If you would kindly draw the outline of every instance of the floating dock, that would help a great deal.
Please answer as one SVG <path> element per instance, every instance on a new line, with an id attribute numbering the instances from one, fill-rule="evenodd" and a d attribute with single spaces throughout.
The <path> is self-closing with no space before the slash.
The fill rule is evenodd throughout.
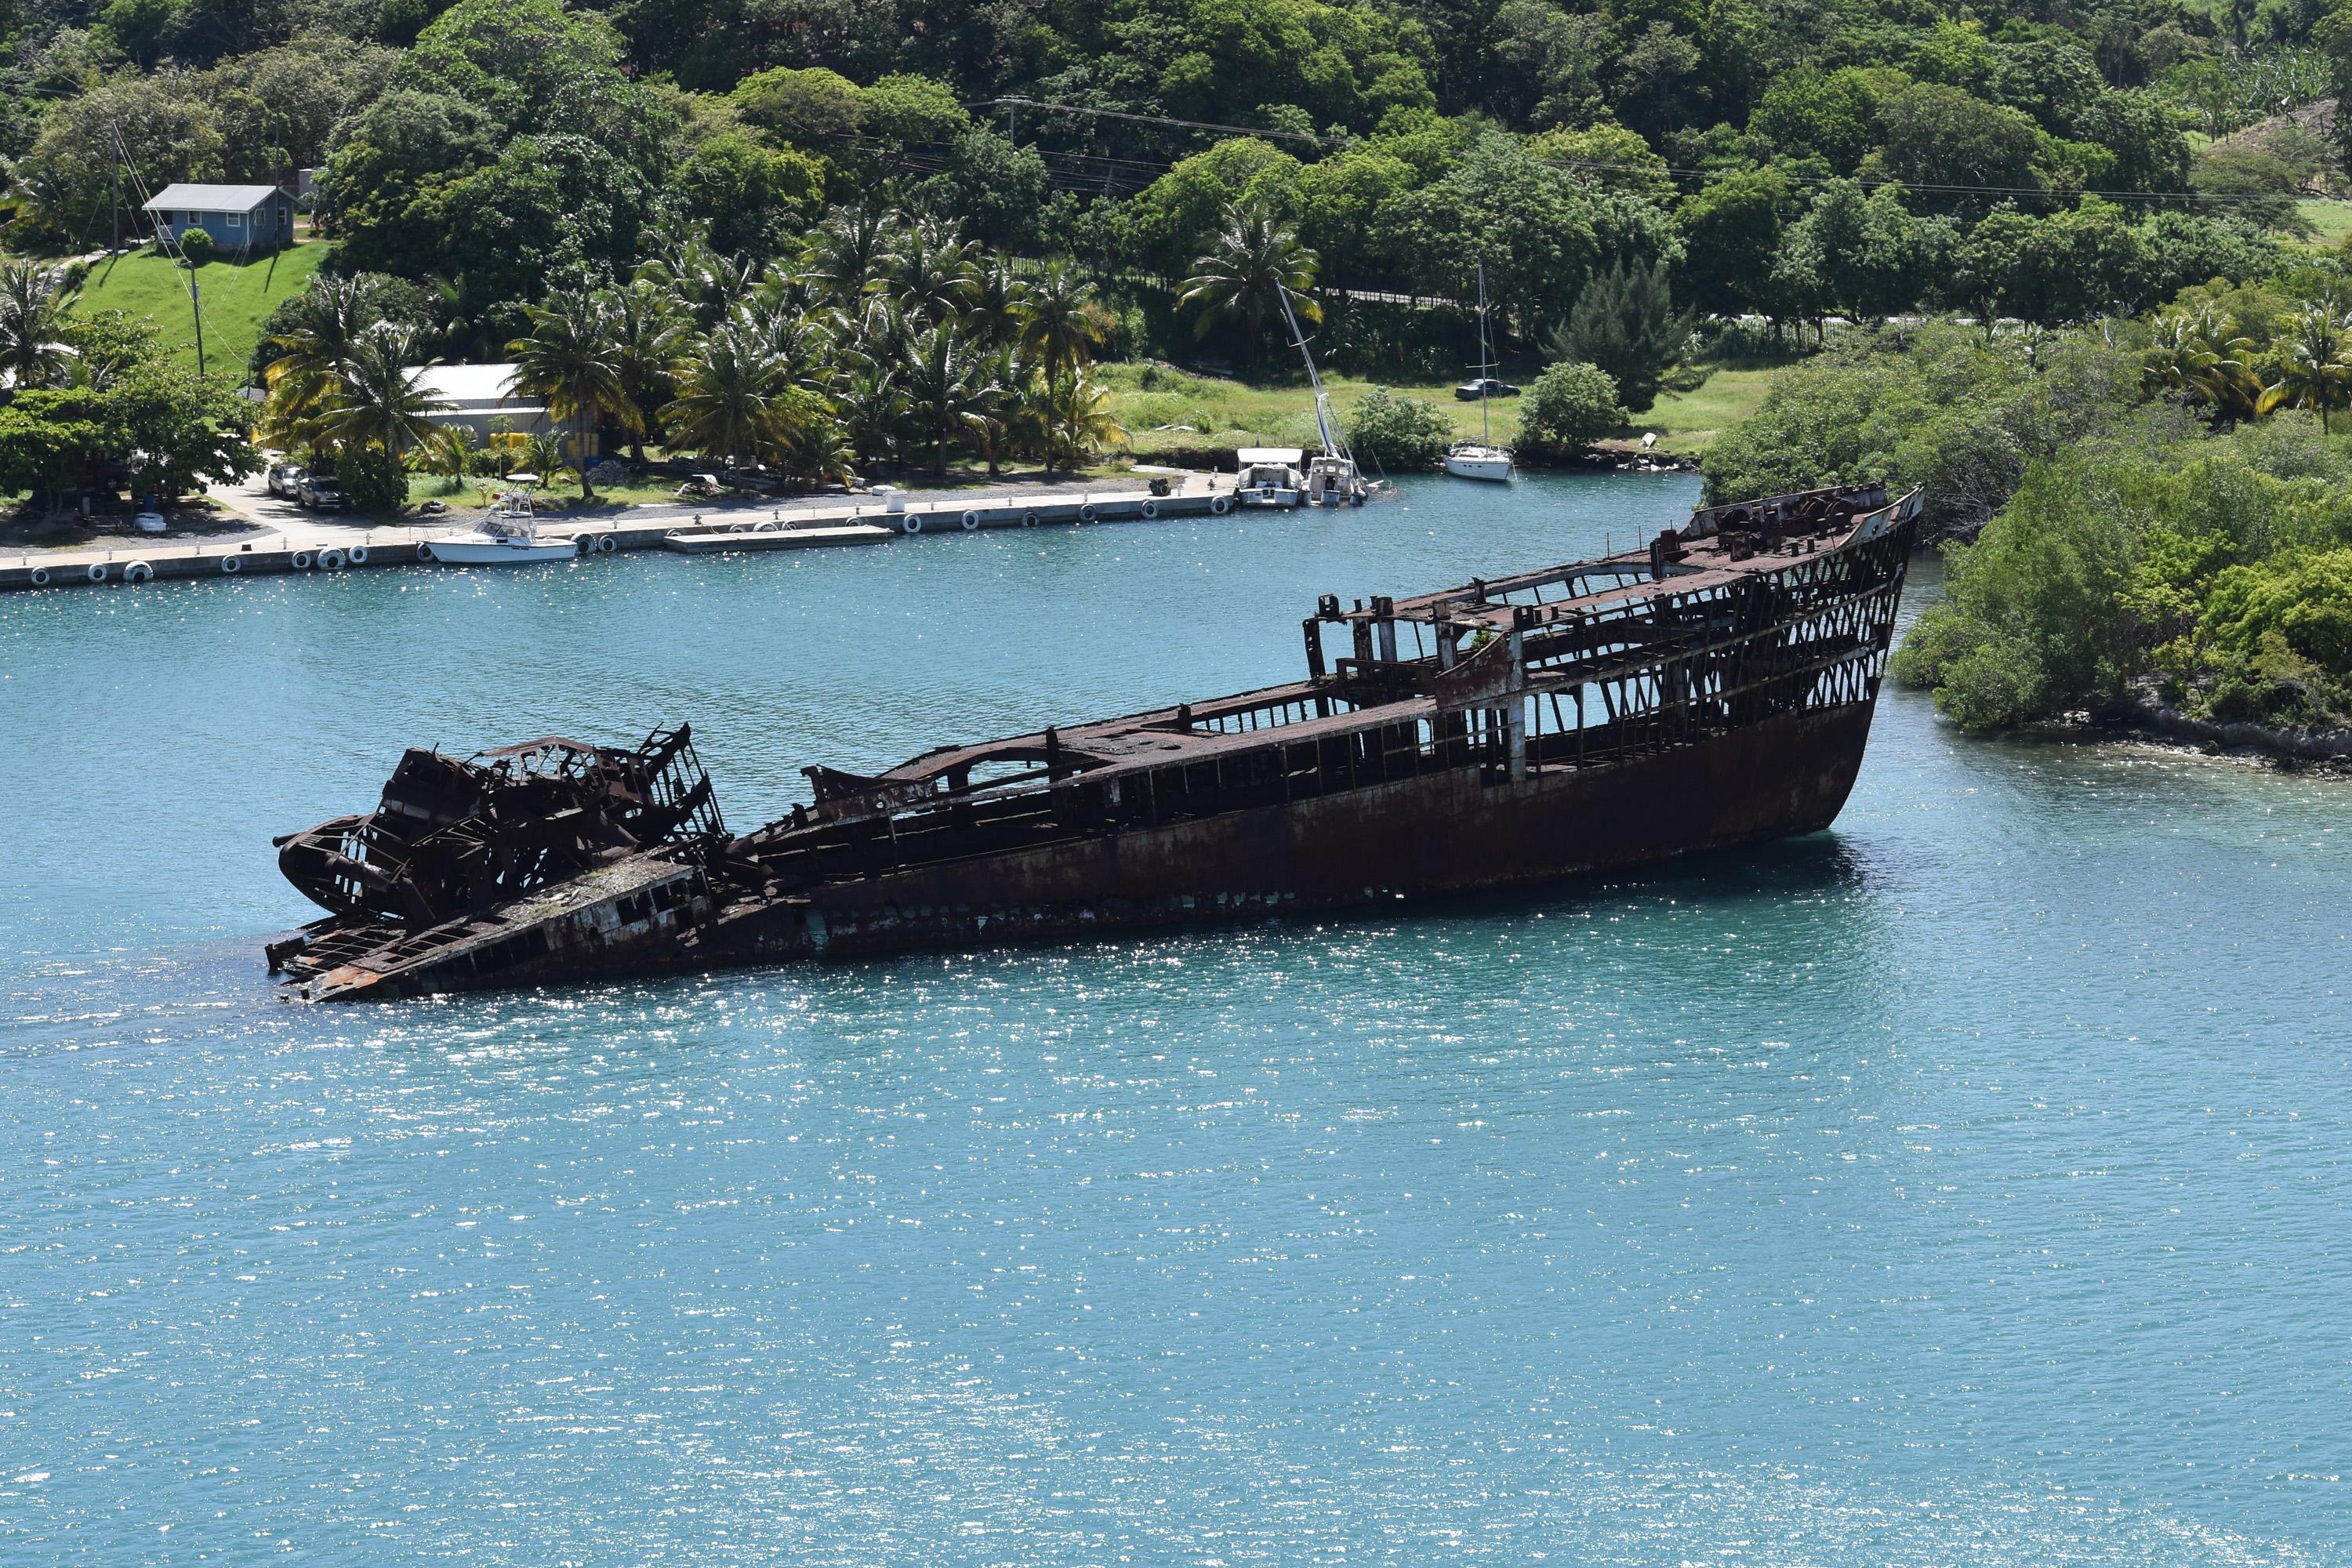
<path id="1" fill-rule="evenodd" d="M 667 506 L 598 519 L 542 518 L 542 533 L 576 538 L 583 556 L 646 549 L 709 554 L 878 542 L 893 538 L 1005 528 L 1152 521 L 1228 514 L 1237 504 L 1230 475 L 1160 496 L 1141 488 L 1017 492 L 930 499 L 852 497 L 814 503 L 740 504 L 681 519 L 681 509 Z M 303 519 L 297 533 L 261 533 L 198 541 L 160 535 L 98 546 L 0 556 L 0 590 L 72 586 L 133 585 L 163 579 L 341 571 L 394 565 L 449 568 L 432 560 L 424 542 L 462 531 L 461 519 L 344 530 Z"/>

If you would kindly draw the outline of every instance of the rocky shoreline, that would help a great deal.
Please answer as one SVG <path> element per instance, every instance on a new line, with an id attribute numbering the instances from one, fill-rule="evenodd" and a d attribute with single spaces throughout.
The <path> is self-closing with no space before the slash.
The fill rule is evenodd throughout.
<path id="1" fill-rule="evenodd" d="M 2210 753 L 2257 757 L 2283 768 L 2352 775 L 2352 728 L 2320 731 L 2273 728 L 2249 722 L 2224 722 L 2196 717 L 2147 697 L 2109 700 L 2094 708 L 2070 716 L 2064 727 L 2069 733 L 2095 735 L 2098 738 L 2135 737 L 2189 744 Z"/>

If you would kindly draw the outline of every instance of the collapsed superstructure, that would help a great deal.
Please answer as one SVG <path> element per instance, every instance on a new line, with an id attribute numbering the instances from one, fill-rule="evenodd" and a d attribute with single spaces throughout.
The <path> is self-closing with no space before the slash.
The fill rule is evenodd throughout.
<path id="1" fill-rule="evenodd" d="M 1536 882 L 1828 826 L 1841 808 L 1863 759 L 1920 500 L 1856 486 L 1704 508 L 1639 551 L 1404 599 L 1322 600 L 1304 625 L 1307 678 L 1288 685 L 926 753 L 877 775 L 808 767 L 814 801 L 740 837 L 726 832 L 685 725 L 626 750 L 551 739 L 458 760 L 419 750 L 404 754 L 376 808 L 278 841 L 285 874 L 329 914 L 268 952 L 307 999 L 394 995 L 1091 932 Z"/>

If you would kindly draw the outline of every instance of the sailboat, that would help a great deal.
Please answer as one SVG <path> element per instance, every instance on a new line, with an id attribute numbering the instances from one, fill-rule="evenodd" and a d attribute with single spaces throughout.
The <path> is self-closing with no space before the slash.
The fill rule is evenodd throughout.
<path id="1" fill-rule="evenodd" d="M 1482 435 L 1477 442 L 1459 441 L 1451 446 L 1443 463 L 1446 472 L 1457 477 L 1486 481 L 1507 481 L 1514 471 L 1511 452 L 1492 443 L 1488 406 L 1494 365 L 1488 325 L 1488 311 L 1482 259 L 1478 265 L 1478 300 L 1479 362 L 1476 367 Z"/>
<path id="2" fill-rule="evenodd" d="M 1301 353 L 1314 392 L 1316 419 L 1322 446 L 1321 454 L 1307 461 L 1300 498 L 1308 505 L 1362 505 L 1370 490 L 1343 437 L 1339 433 L 1331 405 L 1291 305 L 1286 288 L 1279 290 L 1286 321 L 1293 334 L 1294 346 Z"/>

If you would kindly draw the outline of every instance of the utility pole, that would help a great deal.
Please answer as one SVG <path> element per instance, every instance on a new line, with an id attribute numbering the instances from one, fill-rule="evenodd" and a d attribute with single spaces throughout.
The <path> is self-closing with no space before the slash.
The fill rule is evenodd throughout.
<path id="1" fill-rule="evenodd" d="M 119 255 L 122 247 L 122 230 L 120 181 L 121 163 L 119 129 L 110 121 L 110 166 L 113 237 L 110 254 Z"/>

